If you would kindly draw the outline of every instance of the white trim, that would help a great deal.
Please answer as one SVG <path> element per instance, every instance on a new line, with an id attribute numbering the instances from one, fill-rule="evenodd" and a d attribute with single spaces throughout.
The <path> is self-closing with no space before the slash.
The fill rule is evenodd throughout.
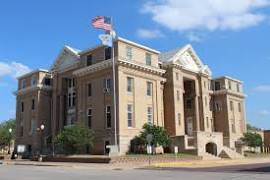
<path id="1" fill-rule="evenodd" d="M 158 51 L 149 47 L 139 44 L 129 40 L 125 39 L 121 37 L 117 37 L 117 40 L 130 44 L 134 46 L 136 46 L 146 50 L 150 51 L 154 53 L 160 54 L 160 51 Z"/>

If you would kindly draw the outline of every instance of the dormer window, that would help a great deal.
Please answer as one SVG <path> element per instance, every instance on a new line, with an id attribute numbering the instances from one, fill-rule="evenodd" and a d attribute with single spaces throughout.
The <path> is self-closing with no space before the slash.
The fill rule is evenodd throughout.
<path id="1" fill-rule="evenodd" d="M 31 86 L 33 86 L 37 84 L 37 77 L 36 76 L 32 76 L 31 79 Z"/>

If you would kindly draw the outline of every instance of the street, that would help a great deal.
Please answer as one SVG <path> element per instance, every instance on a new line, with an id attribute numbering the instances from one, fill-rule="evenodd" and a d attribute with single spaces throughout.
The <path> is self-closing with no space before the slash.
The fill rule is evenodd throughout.
<path id="1" fill-rule="evenodd" d="M 51 180 L 55 179 L 62 180 L 75 180 L 73 179 L 82 180 L 110 180 L 114 179 L 117 180 L 145 180 L 143 179 L 152 180 L 150 179 L 161 180 L 179 179 L 188 180 L 231 180 L 229 179 L 238 180 L 270 180 L 270 172 L 264 172 L 240 171 L 236 173 L 232 167 L 229 171 L 228 169 L 222 172 L 222 168 L 214 169 L 209 169 L 209 171 L 206 169 L 198 169 L 194 170 L 188 169 L 162 170 L 152 169 L 154 170 L 144 169 L 124 169 L 102 168 L 102 164 L 100 168 L 87 168 L 80 167 L 42 166 L 34 166 L 12 165 L 0 165 L 0 180 Z M 268 166 L 264 164 L 259 166 L 263 168 Z M 255 170 L 259 168 L 256 164 Z M 238 171 L 240 169 L 234 168 Z"/>

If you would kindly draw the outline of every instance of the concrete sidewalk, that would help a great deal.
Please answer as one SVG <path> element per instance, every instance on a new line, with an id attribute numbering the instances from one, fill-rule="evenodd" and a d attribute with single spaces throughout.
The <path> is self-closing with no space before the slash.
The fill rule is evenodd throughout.
<path id="1" fill-rule="evenodd" d="M 270 163 L 270 157 L 266 157 L 268 158 L 249 158 L 233 160 L 228 159 L 212 160 L 203 160 L 187 161 L 179 162 L 161 163 L 156 163 L 152 165 L 151 166 L 151 167 L 162 168 L 198 168 L 217 167 L 227 166 L 238 165 L 257 164 Z"/>

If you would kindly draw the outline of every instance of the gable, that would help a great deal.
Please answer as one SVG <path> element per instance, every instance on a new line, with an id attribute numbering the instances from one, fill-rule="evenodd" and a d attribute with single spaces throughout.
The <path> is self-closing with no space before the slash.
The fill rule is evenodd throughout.
<path id="1" fill-rule="evenodd" d="M 57 58 L 56 59 L 51 69 L 55 71 L 62 71 L 78 63 L 79 63 L 80 56 L 78 55 L 79 51 L 73 49 L 67 46 L 65 46 L 61 51 Z"/>
<path id="2" fill-rule="evenodd" d="M 164 62 L 169 63 L 177 64 L 181 66 L 185 69 L 190 71 L 198 73 L 202 73 L 206 74 L 210 76 L 212 75 L 211 71 L 208 66 L 202 63 L 202 62 L 194 50 L 191 45 L 186 45 L 185 47 L 177 50 L 171 51 L 167 53 L 164 53 L 163 58 L 162 56 Z M 164 59 L 164 57 L 167 57 L 167 59 Z M 172 53 L 173 51 L 173 55 Z"/>

